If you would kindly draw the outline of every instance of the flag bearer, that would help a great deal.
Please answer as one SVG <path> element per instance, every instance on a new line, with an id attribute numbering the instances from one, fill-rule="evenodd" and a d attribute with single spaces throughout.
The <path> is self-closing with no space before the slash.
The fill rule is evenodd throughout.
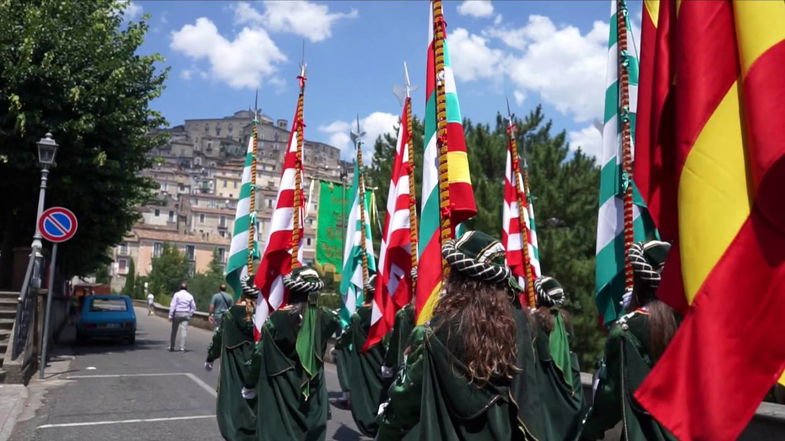
<path id="1" fill-rule="evenodd" d="M 533 315 L 536 319 L 535 344 L 538 361 L 538 387 L 547 418 L 544 426 L 546 433 L 545 439 L 551 441 L 573 441 L 578 436 L 586 408 L 580 376 L 580 369 L 577 356 L 571 349 L 572 331 L 568 313 L 561 308 L 565 299 L 564 290 L 557 280 L 548 276 L 541 276 L 534 283 L 536 295 L 537 309 Z"/>
<path id="2" fill-rule="evenodd" d="M 519 286 L 511 289 L 511 273 L 505 262 L 505 251 L 500 243 L 482 232 L 472 231 L 446 243 L 441 252 L 451 266 L 451 272 L 431 321 L 413 329 L 405 355 L 406 359 L 390 390 L 390 400 L 381 408 L 379 440 L 415 439 L 424 440 L 542 440 L 543 411 L 536 388 L 536 377 L 530 318 L 518 305 Z"/>
<path id="3" fill-rule="evenodd" d="M 622 436 L 625 441 L 676 441 L 674 437 L 637 403 L 633 394 L 663 353 L 678 327 L 677 317 L 674 311 L 654 296 L 670 246 L 667 242 L 653 240 L 633 244 L 629 251 L 634 270 L 634 284 L 629 312 L 615 323 L 606 343 L 604 362 L 599 371 L 599 382 L 592 405 L 583 429 L 582 437 L 586 440 L 602 439 L 605 431 L 622 421 Z"/>
<path id="4" fill-rule="evenodd" d="M 376 278 L 374 274 L 369 279 L 366 298 L 364 302 L 352 316 L 349 323 L 341 339 L 341 344 L 346 347 L 340 350 L 344 353 L 344 357 L 338 358 L 339 368 L 347 375 L 346 379 L 350 393 L 349 407 L 358 429 L 364 434 L 371 437 L 375 436 L 378 430 L 378 424 L 376 420 L 377 412 L 382 394 L 382 383 L 381 368 L 384 356 L 384 348 L 381 341 L 363 353 L 362 349 L 368 336 L 371 324 L 371 308 Z"/>
<path id="5" fill-rule="evenodd" d="M 324 440 L 326 436 L 326 423 L 329 410 L 324 376 L 323 361 L 328 339 L 335 333 L 339 324 L 337 316 L 329 310 L 317 306 L 317 299 L 323 284 L 316 271 L 308 267 L 298 267 L 284 277 L 283 283 L 289 291 L 288 305 L 273 312 L 263 326 L 251 369 L 256 381 L 257 409 L 256 414 L 258 441 L 290 440 L 295 441 L 311 441 Z"/>
<path id="6" fill-rule="evenodd" d="M 256 399 L 253 393 L 243 393 L 242 397 L 240 391 L 253 388 L 250 371 L 250 364 L 255 348 L 253 317 L 258 290 L 244 285 L 241 299 L 224 312 L 221 323 L 214 333 L 205 364 L 206 370 L 212 370 L 214 361 L 220 357 L 221 364 L 216 413 L 220 432 L 224 439 L 231 441 L 249 441 L 256 440 L 256 423 L 255 419 Z"/>

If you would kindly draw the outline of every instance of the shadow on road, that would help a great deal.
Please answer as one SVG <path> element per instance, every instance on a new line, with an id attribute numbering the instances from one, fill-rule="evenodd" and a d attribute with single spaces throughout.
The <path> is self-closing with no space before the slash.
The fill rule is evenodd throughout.
<path id="1" fill-rule="evenodd" d="M 359 432 L 341 423 L 341 426 L 336 430 L 332 440 L 349 441 L 357 441 L 362 440 L 367 438 L 363 437 Z"/>

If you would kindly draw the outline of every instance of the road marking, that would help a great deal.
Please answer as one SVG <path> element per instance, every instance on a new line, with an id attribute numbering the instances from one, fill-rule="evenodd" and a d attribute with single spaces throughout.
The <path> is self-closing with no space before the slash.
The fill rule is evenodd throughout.
<path id="1" fill-rule="evenodd" d="M 72 427 L 89 426 L 102 425 L 121 424 L 151 422 L 157 422 L 172 421 L 201 419 L 214 418 L 217 416 L 213 414 L 214 415 L 202 415 L 194 416 L 174 417 L 141 419 L 118 420 L 114 421 L 98 421 L 74 423 L 52 424 L 40 425 L 37 429 L 57 428 L 64 427 Z"/>
<path id="2" fill-rule="evenodd" d="M 195 375 L 191 373 L 186 373 L 184 374 L 188 377 L 214 397 L 217 397 L 217 393 L 215 389 L 199 378 Z"/>
<path id="3" fill-rule="evenodd" d="M 174 376 L 184 376 L 190 379 L 214 397 L 217 397 L 217 393 L 215 389 L 194 374 L 185 372 L 177 372 L 173 373 L 150 373 L 128 374 L 110 374 L 88 375 L 79 375 L 66 377 L 69 379 L 79 379 L 102 378 L 142 377 Z"/>

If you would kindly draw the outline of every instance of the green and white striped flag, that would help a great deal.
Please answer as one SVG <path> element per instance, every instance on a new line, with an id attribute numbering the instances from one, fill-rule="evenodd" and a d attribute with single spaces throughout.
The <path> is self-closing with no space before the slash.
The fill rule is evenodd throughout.
<path id="1" fill-rule="evenodd" d="M 251 222 L 255 222 L 255 214 L 250 213 L 250 206 L 252 191 L 251 175 L 252 171 L 254 139 L 253 135 L 249 140 L 242 176 L 242 183 L 238 200 L 228 261 L 225 271 L 226 282 L 233 288 L 236 298 L 242 294 L 241 277 L 247 273 L 249 233 Z M 258 259 L 258 228 L 255 228 L 256 234 L 254 240 L 254 257 Z"/>
<path id="2" fill-rule="evenodd" d="M 602 150 L 597 239 L 596 248 L 596 276 L 595 299 L 598 310 L 607 326 L 624 313 L 621 303 L 625 288 L 624 271 L 625 262 L 623 202 L 626 180 L 622 170 L 621 108 L 621 96 L 619 84 L 617 36 L 616 0 L 611 0 L 610 31 L 608 53 Z M 638 72 L 639 62 L 635 51 L 629 18 L 627 18 L 627 36 L 628 46 L 633 52 L 626 54 L 628 64 L 630 105 L 628 111 L 631 127 L 631 141 L 635 140 L 635 127 L 637 103 Z M 635 241 L 657 237 L 656 229 L 648 214 L 646 206 L 633 182 L 629 182 L 633 187 L 633 224 Z"/>
<path id="3" fill-rule="evenodd" d="M 361 225 L 359 202 L 359 182 L 360 172 L 357 162 L 355 162 L 353 181 L 349 194 L 352 199 L 347 224 L 347 229 L 345 237 L 342 274 L 340 287 L 341 299 L 340 320 L 343 327 L 347 326 L 352 315 L 363 302 L 363 276 L 361 238 L 361 231 L 366 235 L 366 248 L 369 276 L 376 272 L 376 267 L 369 216 L 370 212 L 369 207 L 370 192 L 365 193 L 364 203 L 365 217 L 365 225 Z"/>

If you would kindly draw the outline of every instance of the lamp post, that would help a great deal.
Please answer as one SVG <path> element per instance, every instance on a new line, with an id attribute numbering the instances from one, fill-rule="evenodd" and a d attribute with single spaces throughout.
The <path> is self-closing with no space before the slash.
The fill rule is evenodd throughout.
<path id="1" fill-rule="evenodd" d="M 40 287 L 40 264 L 36 265 L 41 258 L 42 238 L 38 225 L 38 221 L 43 211 L 49 168 L 53 166 L 58 147 L 50 132 L 37 142 L 38 161 L 41 168 L 41 176 L 37 211 L 35 221 L 35 231 L 31 247 L 31 251 L 23 283 L 18 300 L 16 319 L 17 323 L 15 327 L 12 355 L 12 359 L 17 358 L 26 344 L 29 331 L 32 300 L 28 290 L 35 279 L 34 287 Z"/>

